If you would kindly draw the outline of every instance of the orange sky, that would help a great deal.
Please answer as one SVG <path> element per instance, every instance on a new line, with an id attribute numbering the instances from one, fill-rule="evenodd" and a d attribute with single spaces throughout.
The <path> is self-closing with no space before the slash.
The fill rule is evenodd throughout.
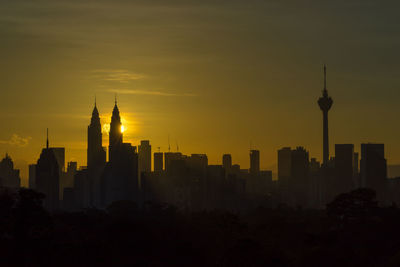
<path id="1" fill-rule="evenodd" d="M 86 134 L 95 95 L 103 124 L 109 123 L 116 92 L 122 117 L 126 125 L 125 139 L 136 145 L 140 140 L 149 139 L 155 151 L 158 146 L 163 151 L 167 151 L 169 134 L 173 151 L 177 144 L 183 153 L 207 153 L 210 164 L 221 164 L 222 153 L 231 153 L 235 162 L 248 169 L 250 142 L 253 148 L 261 150 L 261 168 L 275 168 L 277 149 L 286 146 L 305 146 L 313 157 L 321 158 L 322 116 L 316 101 L 321 93 L 323 83 L 322 64 L 328 64 L 328 90 L 334 101 L 330 116 L 331 155 L 336 143 L 354 143 L 358 152 L 361 142 L 383 142 L 386 146 L 386 155 L 390 163 L 400 163 L 400 143 L 398 137 L 399 61 L 399 23 L 397 17 L 398 3 L 389 0 L 383 4 L 371 1 L 309 1 L 301 4 L 297 1 L 201 1 L 90 1 L 4 1 L 0 13 L 1 54 L 0 69 L 0 120 L 2 127 L 0 133 L 0 154 L 8 151 L 26 178 L 26 165 L 36 161 L 45 142 L 46 127 L 50 128 L 50 145 L 66 147 L 66 160 L 77 160 L 80 166 L 86 164 Z"/>

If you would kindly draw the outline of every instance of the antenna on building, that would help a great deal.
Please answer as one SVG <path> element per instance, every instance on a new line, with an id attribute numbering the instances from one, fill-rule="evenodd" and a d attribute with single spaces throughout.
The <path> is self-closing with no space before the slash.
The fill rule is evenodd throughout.
<path id="1" fill-rule="evenodd" d="M 160 152 L 160 147 L 156 147 L 158 148 L 158 152 Z"/>
<path id="2" fill-rule="evenodd" d="M 169 153 L 171 149 L 170 146 L 170 137 L 168 133 L 168 151 Z"/>
<path id="3" fill-rule="evenodd" d="M 179 152 L 179 150 L 178 141 L 176 141 L 177 152 Z"/>
<path id="4" fill-rule="evenodd" d="M 324 63 L 324 87 L 326 90 L 326 66 Z"/>
<path id="5" fill-rule="evenodd" d="M 46 148 L 49 149 L 49 140 L 48 127 L 47 130 L 47 135 L 46 144 Z"/>

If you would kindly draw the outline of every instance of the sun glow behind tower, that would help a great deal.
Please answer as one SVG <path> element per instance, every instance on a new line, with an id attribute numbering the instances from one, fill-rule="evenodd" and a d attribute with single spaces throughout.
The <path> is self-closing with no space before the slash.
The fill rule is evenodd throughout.
<path id="1" fill-rule="evenodd" d="M 127 112 L 122 112 L 121 115 L 121 123 L 120 132 L 124 134 L 124 139 L 125 139 L 129 142 L 134 143 L 135 138 L 135 134 L 137 134 L 138 130 L 138 125 L 141 123 L 136 119 L 135 121 L 135 115 L 131 113 Z M 100 113 L 101 122 L 102 124 L 103 142 L 108 143 L 108 139 L 107 135 L 109 134 L 110 130 L 110 118 L 113 114 L 109 112 L 107 113 Z"/>

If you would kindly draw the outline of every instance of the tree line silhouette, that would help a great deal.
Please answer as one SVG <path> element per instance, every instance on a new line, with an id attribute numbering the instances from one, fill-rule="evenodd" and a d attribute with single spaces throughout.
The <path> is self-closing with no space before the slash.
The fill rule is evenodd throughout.
<path id="1" fill-rule="evenodd" d="M 240 215 L 220 210 L 197 212 L 181 211 L 170 205 L 148 202 L 139 208 L 133 201 L 117 201 L 108 206 L 106 210 L 88 209 L 80 212 L 47 212 L 42 205 L 44 195 L 33 190 L 22 188 L 17 191 L 3 190 L 0 195 L 0 266 L 7 266 L 190 266 L 378 266 L 396 266 L 400 261 L 400 210 L 395 205 L 383 208 L 378 206 L 375 193 L 372 189 L 363 188 L 339 195 L 323 210 L 294 209 L 283 205 L 277 208 L 259 207 Z"/>

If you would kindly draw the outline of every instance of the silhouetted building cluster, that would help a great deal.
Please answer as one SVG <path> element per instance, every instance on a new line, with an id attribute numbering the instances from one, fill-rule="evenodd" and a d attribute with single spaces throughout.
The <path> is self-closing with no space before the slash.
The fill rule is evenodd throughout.
<path id="1" fill-rule="evenodd" d="M 232 160 L 231 155 L 227 154 L 223 155 L 223 165 L 209 165 L 207 155 L 203 154 L 193 154 L 189 156 L 183 154 L 179 152 L 154 153 L 154 162 L 161 161 L 164 155 L 165 164 L 165 168 L 161 169 L 162 165 L 156 170 L 143 176 L 141 187 L 143 195 L 143 201 L 160 202 L 164 202 L 172 204 L 180 208 L 190 210 L 201 210 L 222 209 L 236 211 L 243 209 L 255 204 L 254 198 L 258 197 L 264 200 L 272 193 L 272 171 L 259 171 L 259 151 L 253 150 L 251 153 L 250 162 L 256 162 L 257 166 L 253 166 L 254 171 L 241 169 L 239 165 L 232 165 Z M 257 153 L 257 160 L 253 159 Z"/>
<path id="2" fill-rule="evenodd" d="M 139 189 L 138 180 L 139 174 L 138 155 L 135 147 L 128 143 L 123 143 L 123 131 L 118 107 L 116 101 L 111 120 L 109 138 L 109 161 L 106 160 L 106 148 L 102 146 L 102 129 L 99 114 L 96 103 L 92 113 L 91 123 L 88 127 L 87 167 L 82 167 L 78 169 L 77 162 L 69 162 L 65 171 L 65 148 L 50 148 L 48 138 L 46 147 L 41 154 L 37 164 L 29 166 L 29 186 L 46 195 L 44 203 L 45 207 L 50 210 L 62 209 L 71 210 L 76 210 L 89 207 L 104 208 L 115 201 L 122 200 L 126 200 L 139 201 Z"/>
<path id="3" fill-rule="evenodd" d="M 141 205 L 149 202 L 168 203 L 185 210 L 200 210 L 223 209 L 237 211 L 259 206 L 274 206 L 285 204 L 289 206 L 318 209 L 323 208 L 338 195 L 362 187 L 367 187 L 376 191 L 378 200 L 386 205 L 392 202 L 400 203 L 400 178 L 388 179 L 386 162 L 383 144 L 361 144 L 361 154 L 355 153 L 353 144 L 335 144 L 335 157 L 329 157 L 328 112 L 332 108 L 333 101 L 326 88 L 326 68 L 324 65 L 324 88 L 318 102 L 323 115 L 323 159 L 322 164 L 310 156 L 306 148 L 299 146 L 295 148 L 285 147 L 277 151 L 278 171 L 278 180 L 272 180 L 272 171 L 260 170 L 260 150 L 250 150 L 250 169 L 241 169 L 240 165 L 233 163 L 231 154 L 223 154 L 221 165 L 209 165 L 207 155 L 201 154 L 185 155 L 179 152 L 154 152 L 152 168 L 152 147 L 149 140 L 142 140 L 137 148 L 123 141 L 123 127 L 116 100 L 112 113 L 110 127 L 108 148 L 102 146 L 102 129 L 99 112 L 95 103 L 87 134 L 87 166 L 78 168 L 77 162 L 69 162 L 65 170 L 65 149 L 49 147 L 48 136 L 46 147 L 42 151 L 37 163 L 29 166 L 29 187 L 45 194 L 44 206 L 50 210 L 62 209 L 75 210 L 93 207 L 104 208 L 118 200 L 129 200 Z M 11 159 L 7 155 L 0 163 L 0 185 L 4 187 L 18 188 L 20 184 L 19 171 L 14 169 Z"/>
<path id="4" fill-rule="evenodd" d="M 324 87 L 322 97 L 319 98 L 318 104 L 323 114 L 323 161 L 321 165 L 314 157 L 309 160 L 309 154 L 302 146 L 292 150 L 288 147 L 283 148 L 278 151 L 278 167 L 279 201 L 292 206 L 299 206 L 307 208 L 324 208 L 326 204 L 330 202 L 338 195 L 362 187 L 370 188 L 377 192 L 377 198 L 383 203 L 387 203 L 393 201 L 397 201 L 390 192 L 400 191 L 400 188 L 395 181 L 387 178 L 386 161 L 384 154 L 384 144 L 361 144 L 361 158 L 359 166 L 358 153 L 354 153 L 354 144 L 335 144 L 335 157 L 329 157 L 328 118 L 328 111 L 332 108 L 333 100 L 329 95 L 326 86 L 326 68 L 324 65 Z"/>

